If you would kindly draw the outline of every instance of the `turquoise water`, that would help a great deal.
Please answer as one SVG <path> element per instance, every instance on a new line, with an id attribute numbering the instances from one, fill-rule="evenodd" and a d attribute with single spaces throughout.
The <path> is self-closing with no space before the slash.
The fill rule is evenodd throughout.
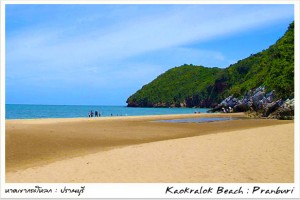
<path id="1" fill-rule="evenodd" d="M 33 105 L 11 104 L 6 104 L 6 119 L 23 119 L 46 118 L 71 118 L 88 117 L 88 113 L 92 110 L 93 112 L 97 111 L 101 113 L 101 116 L 105 117 L 110 116 L 134 116 L 153 115 L 176 114 L 190 114 L 196 112 L 207 112 L 208 109 L 204 108 L 134 108 L 123 106 L 106 106 L 70 105 Z"/>

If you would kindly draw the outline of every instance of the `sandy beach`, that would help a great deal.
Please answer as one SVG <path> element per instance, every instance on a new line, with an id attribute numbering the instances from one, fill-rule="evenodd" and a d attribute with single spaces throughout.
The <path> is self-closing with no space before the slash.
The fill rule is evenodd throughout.
<path id="1" fill-rule="evenodd" d="M 253 182 L 266 183 L 276 182 L 281 183 L 290 183 L 294 181 L 294 122 L 265 119 L 248 119 L 242 114 L 202 114 L 129 117 L 86 118 L 78 119 L 45 119 L 23 120 L 6 120 L 6 182 L 47 182 L 51 183 L 60 182 L 120 183 L 191 182 L 206 182 L 249 183 Z M 238 117 L 238 120 L 203 123 L 175 123 L 157 122 L 157 120 L 167 119 L 194 118 L 197 117 Z"/>

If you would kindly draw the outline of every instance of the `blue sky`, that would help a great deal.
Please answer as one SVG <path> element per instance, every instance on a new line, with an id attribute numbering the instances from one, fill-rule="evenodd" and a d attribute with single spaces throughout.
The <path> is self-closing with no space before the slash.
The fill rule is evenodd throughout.
<path id="1" fill-rule="evenodd" d="M 126 105 L 126 101 L 129 96 L 162 73 L 173 67 L 188 64 L 225 68 L 243 58 L 267 48 L 278 40 L 284 33 L 294 18 L 294 10 L 293 5 L 267 5 L 262 5 L 6 5 L 6 103 L 21 104 L 84 105 Z"/>

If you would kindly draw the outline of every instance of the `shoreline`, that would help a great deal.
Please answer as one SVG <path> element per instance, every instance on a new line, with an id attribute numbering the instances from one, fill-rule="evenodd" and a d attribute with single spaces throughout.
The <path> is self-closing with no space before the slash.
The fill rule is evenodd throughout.
<path id="1" fill-rule="evenodd" d="M 184 118 L 188 117 L 190 118 L 195 117 L 214 116 L 226 117 L 231 116 L 243 117 L 247 117 L 247 116 L 244 112 L 240 112 L 238 113 L 199 113 L 179 114 L 167 114 L 147 115 L 141 115 L 123 116 L 111 116 L 91 117 L 82 117 L 62 118 L 40 118 L 12 119 L 4 119 L 7 121 L 13 121 L 30 120 L 28 121 L 35 120 L 79 120 L 106 119 L 126 119 L 145 118 L 143 119 L 162 117 L 170 118 L 179 117 L 184 117 Z"/>
<path id="2" fill-rule="evenodd" d="M 64 162 L 73 159 L 79 159 L 89 155 L 107 153 L 113 151 L 120 151 L 127 148 L 134 148 L 140 145 L 150 145 L 162 142 L 172 143 L 179 140 L 197 140 L 202 137 L 209 137 L 213 135 L 217 138 L 221 138 L 228 133 L 251 130 L 255 128 L 263 128 L 270 129 L 275 126 L 293 125 L 294 121 L 284 121 L 268 119 L 249 119 L 242 113 L 225 114 L 221 113 L 203 113 L 199 114 L 162 115 L 142 116 L 127 116 L 92 118 L 42 119 L 20 120 L 6 120 L 6 174 L 11 174 L 20 173 L 25 170 L 36 169 L 58 162 Z M 239 116 L 244 120 L 234 120 L 213 122 L 193 123 L 176 123 L 156 122 L 156 120 L 167 119 L 199 118 L 212 117 L 236 117 Z"/>

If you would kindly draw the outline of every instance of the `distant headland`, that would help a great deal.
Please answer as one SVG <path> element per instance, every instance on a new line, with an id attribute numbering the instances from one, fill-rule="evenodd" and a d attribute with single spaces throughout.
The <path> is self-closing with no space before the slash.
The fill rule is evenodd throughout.
<path id="1" fill-rule="evenodd" d="M 283 36 L 267 49 L 255 54 L 251 54 L 250 56 L 235 63 L 224 69 L 215 67 L 210 68 L 188 64 L 173 68 L 160 75 L 150 83 L 145 85 L 139 90 L 127 99 L 127 107 L 189 107 L 212 108 L 212 111 L 230 111 L 234 112 L 253 111 L 259 111 L 263 117 L 268 116 L 280 107 L 288 107 L 292 104 L 293 108 L 294 88 L 294 22 L 292 22 Z M 294 108 L 288 110 L 288 115 L 293 115 Z"/>

